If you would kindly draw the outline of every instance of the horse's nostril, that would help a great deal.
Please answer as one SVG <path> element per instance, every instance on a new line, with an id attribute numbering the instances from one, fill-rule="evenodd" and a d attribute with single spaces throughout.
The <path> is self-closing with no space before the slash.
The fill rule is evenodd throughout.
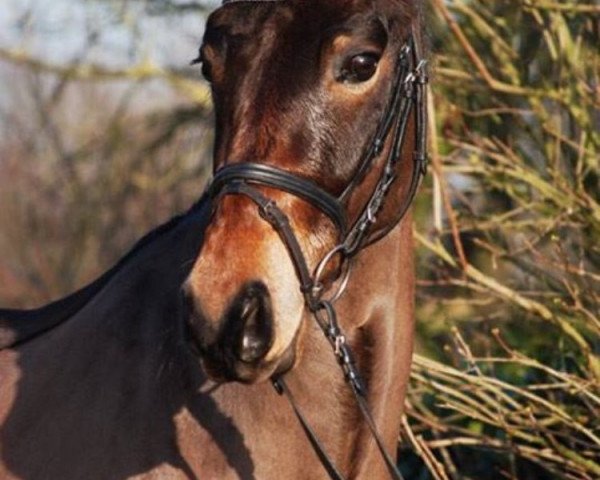
<path id="1" fill-rule="evenodd" d="M 242 339 L 242 342 L 239 354 L 240 360 L 246 363 L 253 363 L 263 358 L 268 350 L 269 343 L 263 336 L 257 335 L 253 332 L 245 332 Z"/>
<path id="2" fill-rule="evenodd" d="M 269 293 L 264 285 L 260 284 L 253 284 L 247 288 L 241 299 L 239 321 L 241 326 L 238 346 L 236 354 L 241 361 L 245 363 L 254 363 L 262 359 L 267 353 L 272 343 L 273 324 L 270 299 Z"/>

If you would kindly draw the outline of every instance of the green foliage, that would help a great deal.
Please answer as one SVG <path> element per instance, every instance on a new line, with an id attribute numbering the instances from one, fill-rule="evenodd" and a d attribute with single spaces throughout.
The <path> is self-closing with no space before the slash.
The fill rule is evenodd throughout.
<path id="1" fill-rule="evenodd" d="M 434 134 L 432 149 L 434 179 L 418 210 L 420 255 L 419 348 L 421 355 L 416 357 L 404 445 L 412 445 L 424 462 L 407 461 L 414 474 L 438 478 L 555 478 L 588 479 L 600 477 L 600 381 L 600 179 L 599 175 L 600 143 L 600 6 L 570 2 L 432 0 L 430 15 L 434 66 L 432 122 Z M 433 208 L 435 220 L 430 225 L 423 213 Z"/>

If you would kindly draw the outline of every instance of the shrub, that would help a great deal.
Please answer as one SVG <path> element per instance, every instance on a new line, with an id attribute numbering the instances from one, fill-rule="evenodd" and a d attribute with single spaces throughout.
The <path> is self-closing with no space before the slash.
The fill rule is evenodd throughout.
<path id="1" fill-rule="evenodd" d="M 432 181 L 419 204 L 418 228 L 420 291 L 417 355 L 415 359 L 402 447 L 416 452 L 424 464 L 407 454 L 406 469 L 418 478 L 534 479 L 545 478 L 591 479 L 600 477 L 600 356 L 600 255 L 599 152 L 600 148 L 599 7 L 591 4 L 509 0 L 500 2 L 433 0 L 430 13 L 434 66 L 432 113 Z M 426 212 L 433 210 L 432 222 Z"/>

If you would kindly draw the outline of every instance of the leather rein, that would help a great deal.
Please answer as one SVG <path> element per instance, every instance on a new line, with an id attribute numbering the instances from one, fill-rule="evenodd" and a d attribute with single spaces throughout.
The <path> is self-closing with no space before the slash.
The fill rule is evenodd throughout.
<path id="1" fill-rule="evenodd" d="M 349 279 L 351 261 L 359 251 L 387 235 L 403 218 L 413 202 L 419 185 L 427 170 L 427 112 L 426 87 L 428 80 L 425 61 L 420 50 L 414 30 L 398 55 L 395 75 L 390 97 L 371 144 L 363 155 L 354 177 L 340 196 L 335 197 L 312 181 L 272 166 L 256 163 L 244 163 L 227 165 L 218 170 L 207 190 L 215 208 L 224 195 L 243 195 L 257 205 L 259 214 L 279 235 L 286 247 L 296 270 L 306 305 L 330 344 L 365 421 L 387 466 L 391 478 L 398 480 L 403 479 L 394 461 L 386 450 L 369 408 L 366 388 L 356 365 L 352 351 L 339 325 L 334 305 L 344 292 Z M 309 268 L 300 244 L 287 216 L 275 201 L 258 190 L 257 186 L 268 187 L 289 193 L 311 204 L 331 219 L 340 233 L 338 245 L 326 254 L 313 273 Z M 413 167 L 407 197 L 391 223 L 383 231 L 372 233 L 372 228 L 388 194 L 396 179 L 396 167 L 401 157 L 411 113 L 415 119 L 415 150 L 413 154 Z M 349 196 L 373 167 L 389 141 L 390 149 L 375 187 L 357 219 L 350 226 L 344 206 Z M 272 379 L 276 392 L 287 397 L 307 437 L 331 479 L 344 480 L 344 475 L 340 473 L 299 408 L 283 377 Z M 323 280 L 327 267 L 336 257 L 340 260 L 336 291 L 325 298 L 328 291 Z"/>

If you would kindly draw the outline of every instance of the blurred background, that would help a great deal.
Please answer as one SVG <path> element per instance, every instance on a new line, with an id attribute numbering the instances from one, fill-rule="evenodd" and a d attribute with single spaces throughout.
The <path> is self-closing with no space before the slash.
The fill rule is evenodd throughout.
<path id="1" fill-rule="evenodd" d="M 411 479 L 600 479 L 600 1 L 524 0 L 429 0 L 426 15 L 432 62 L 431 172 L 419 195 L 415 210 L 419 284 L 417 350 L 399 447 L 403 472 Z M 210 173 L 212 137 L 210 96 L 198 68 L 189 67 L 201 41 L 206 16 L 219 2 L 187 0 L 0 0 L 0 305 L 29 308 L 57 298 L 89 282 L 115 262 L 142 234 L 190 206 L 200 194 Z"/>

